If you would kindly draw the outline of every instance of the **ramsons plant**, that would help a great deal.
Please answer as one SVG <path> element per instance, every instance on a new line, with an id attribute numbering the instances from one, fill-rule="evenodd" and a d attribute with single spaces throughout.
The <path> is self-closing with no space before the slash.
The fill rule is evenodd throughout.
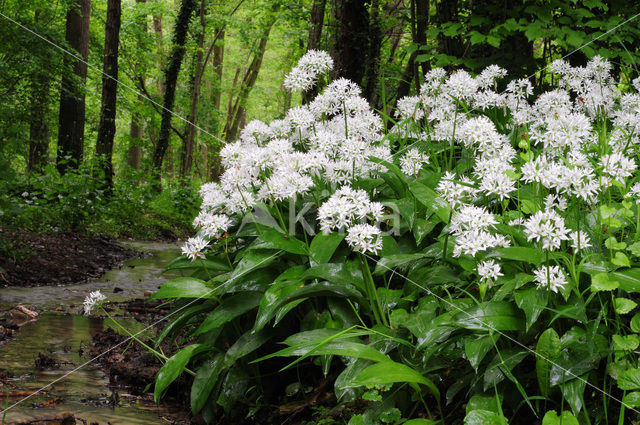
<path id="1" fill-rule="evenodd" d="M 218 405 L 228 412 L 236 402 L 253 407 L 244 411 L 254 415 L 274 388 L 273 369 L 283 368 L 281 386 L 304 378 L 285 371 L 316 365 L 331 381 L 339 404 L 362 399 L 368 402 L 348 423 L 467 424 L 532 423 L 537 417 L 543 424 L 620 423 L 640 419 L 639 313 L 634 314 L 640 283 L 640 243 L 638 239 L 640 187 L 637 177 L 640 113 L 640 80 L 614 82 L 609 63 L 595 56 L 585 67 L 572 67 L 560 60 L 550 66 L 557 88 L 536 96 L 528 79 L 509 81 L 503 93 L 496 90 L 506 71 L 492 65 L 477 76 L 435 69 L 427 74 L 418 96 L 399 99 L 395 125 L 389 130 L 362 97 L 358 86 L 344 78 L 333 81 L 310 104 L 292 108 L 282 120 L 249 123 L 236 143 L 225 146 L 221 153 L 225 171 L 219 182 L 202 186 L 203 207 L 195 222 L 200 232 L 183 246 L 183 254 L 168 266 L 190 274 L 167 282 L 153 297 L 175 299 L 176 314 L 159 338 L 177 338 L 182 348 L 168 360 L 156 378 L 156 400 L 187 365 L 195 372 L 191 395 L 191 409 L 213 422 Z M 333 65 L 329 55 L 313 50 L 305 55 L 284 83 L 292 90 L 306 90 Z"/>

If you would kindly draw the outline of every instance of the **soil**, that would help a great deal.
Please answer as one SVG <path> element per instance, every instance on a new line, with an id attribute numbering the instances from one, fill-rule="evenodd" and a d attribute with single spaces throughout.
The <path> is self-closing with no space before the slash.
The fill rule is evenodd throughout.
<path id="1" fill-rule="evenodd" d="M 11 231 L 0 228 L 0 285 L 25 287 L 49 285 L 61 285 L 75 283 L 98 277 L 128 259 L 141 255 L 138 251 L 125 248 L 114 239 L 98 236 L 90 237 L 75 233 L 40 234 L 23 230 Z"/>

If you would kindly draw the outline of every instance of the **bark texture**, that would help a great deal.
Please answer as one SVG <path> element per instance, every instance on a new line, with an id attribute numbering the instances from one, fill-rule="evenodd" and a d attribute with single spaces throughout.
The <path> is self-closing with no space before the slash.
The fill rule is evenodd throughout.
<path id="1" fill-rule="evenodd" d="M 82 60 L 76 60 L 72 62 L 73 74 L 63 73 L 61 85 L 61 91 L 59 109 L 59 116 L 57 158 L 57 166 L 60 173 L 64 173 L 70 167 L 77 168 L 82 160 L 84 143 L 85 99 L 84 85 L 86 81 L 88 50 L 91 0 L 77 0 L 67 12 L 66 21 L 65 40 Z"/>
<path id="2" fill-rule="evenodd" d="M 158 141 L 155 148 L 153 158 L 153 170 L 155 179 L 159 189 L 159 183 L 161 169 L 164 157 L 168 147 L 171 128 L 172 113 L 175 97 L 176 85 L 185 51 L 185 45 L 189 23 L 194 10 L 196 6 L 196 0 L 183 0 L 180 8 L 175 26 L 171 53 L 168 65 L 165 71 L 164 83 L 165 87 L 160 131 Z"/>
<path id="3" fill-rule="evenodd" d="M 115 124 L 117 99 L 118 57 L 119 34 L 121 21 L 121 0 L 107 0 L 107 17 L 105 27 L 105 42 L 103 64 L 102 93 L 100 120 L 96 145 L 96 156 L 103 173 L 106 188 L 110 190 L 113 184 L 113 166 L 112 162 L 114 138 L 116 128 Z"/>

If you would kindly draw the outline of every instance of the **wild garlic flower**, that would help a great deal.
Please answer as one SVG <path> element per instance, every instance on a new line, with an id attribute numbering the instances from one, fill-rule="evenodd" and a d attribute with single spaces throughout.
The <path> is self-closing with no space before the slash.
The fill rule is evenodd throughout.
<path id="1" fill-rule="evenodd" d="M 333 69 L 333 61 L 329 54 L 323 51 L 313 50 L 309 50 L 306 54 L 301 57 L 297 64 L 285 78 L 283 85 L 289 90 L 294 91 L 306 91 L 312 87 L 316 82 L 320 74 L 324 74 Z"/>
<path id="2" fill-rule="evenodd" d="M 405 153 L 400 159 L 401 171 L 405 174 L 411 176 L 417 176 L 420 170 L 424 164 L 428 163 L 429 159 L 429 155 L 422 153 L 416 148 L 412 148 Z"/>
<path id="3" fill-rule="evenodd" d="M 544 211 L 539 211 L 529 218 L 525 224 L 524 231 L 529 241 L 534 240 L 542 243 L 542 249 L 550 251 L 560 249 L 562 240 L 570 240 L 570 229 L 565 227 L 564 218 L 552 210 L 546 210 Z"/>
<path id="4" fill-rule="evenodd" d="M 507 75 L 507 71 L 499 66 L 497 65 L 490 65 L 484 69 L 475 79 L 478 88 L 483 90 L 491 88 L 496 85 L 496 80 L 503 78 Z"/>
<path id="5" fill-rule="evenodd" d="M 626 178 L 631 177 L 633 172 L 637 167 L 634 160 L 625 156 L 621 153 L 617 152 L 609 155 L 605 155 L 601 157 L 600 163 L 603 173 L 622 184 L 624 184 Z"/>
<path id="6" fill-rule="evenodd" d="M 640 182 L 636 182 L 631 186 L 629 190 L 625 196 L 625 198 L 629 198 L 635 200 L 636 204 L 640 204 Z"/>
<path id="7" fill-rule="evenodd" d="M 83 302 L 84 312 L 85 315 L 89 315 L 93 309 L 101 306 L 104 300 L 106 300 L 106 296 L 104 296 L 99 290 L 97 291 L 90 292 Z"/>
<path id="8" fill-rule="evenodd" d="M 198 215 L 194 221 L 194 226 L 200 228 L 201 233 L 208 238 L 215 239 L 226 233 L 232 222 L 230 218 L 224 214 L 216 214 L 204 212 Z"/>
<path id="9" fill-rule="evenodd" d="M 571 245 L 574 250 L 578 251 L 592 246 L 590 243 L 590 239 L 588 235 L 584 231 L 580 230 L 581 231 L 574 231 L 570 233 L 570 236 L 572 243 Z"/>
<path id="10" fill-rule="evenodd" d="M 369 220 L 375 222 L 379 221 L 382 217 L 383 213 L 383 207 L 380 203 L 370 201 L 369 196 L 365 190 L 355 190 L 348 186 L 344 186 L 338 190 L 322 205 L 318 208 L 318 218 L 322 231 L 327 233 L 334 229 L 339 230 L 345 228 L 349 228 L 354 225 L 359 221 Z"/>
<path id="11" fill-rule="evenodd" d="M 557 294 L 558 289 L 563 289 L 568 283 L 565 274 L 559 266 L 555 265 L 553 266 L 544 266 L 537 268 L 534 272 L 535 279 L 534 280 L 539 289 L 547 289 Z"/>
<path id="12" fill-rule="evenodd" d="M 378 251 L 382 250 L 383 244 L 380 229 L 370 224 L 356 224 L 349 228 L 345 239 L 350 246 L 352 247 L 354 251 L 366 254 L 368 253 L 377 255 Z"/>
<path id="13" fill-rule="evenodd" d="M 185 255 L 193 261 L 197 258 L 200 258 L 204 256 L 203 252 L 210 242 L 203 237 L 197 236 L 188 239 L 182 247 L 182 254 Z"/>
<path id="14" fill-rule="evenodd" d="M 445 173 L 436 187 L 436 191 L 441 198 L 447 201 L 452 209 L 461 204 L 473 201 L 477 192 L 474 182 L 466 176 L 462 176 L 457 178 L 455 174 L 451 172 L 445 172 Z M 460 183 L 453 181 L 457 179 Z"/>
<path id="15" fill-rule="evenodd" d="M 398 100 L 396 108 L 395 115 L 402 120 L 411 119 L 417 121 L 424 117 L 424 111 L 421 107 L 420 102 L 420 98 L 416 96 L 407 96 Z"/>
<path id="16" fill-rule="evenodd" d="M 499 276 L 503 276 L 500 265 L 493 260 L 488 260 L 482 262 L 478 264 L 477 268 L 477 272 L 481 280 L 482 281 L 486 281 L 493 282 L 498 279 Z"/>
<path id="17" fill-rule="evenodd" d="M 493 214 L 489 213 L 485 207 L 481 207 L 470 205 L 462 205 L 459 209 L 452 217 L 450 225 L 452 234 L 459 235 L 467 231 L 476 230 L 480 230 L 485 231 L 492 227 L 498 223 Z"/>

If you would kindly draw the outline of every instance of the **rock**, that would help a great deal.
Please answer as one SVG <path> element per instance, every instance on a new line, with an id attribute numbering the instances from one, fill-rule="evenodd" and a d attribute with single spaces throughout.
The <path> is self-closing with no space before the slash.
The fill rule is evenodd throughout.
<path id="1" fill-rule="evenodd" d="M 144 296 L 147 297 L 151 296 L 154 292 L 152 291 L 146 290 L 148 291 L 144 291 Z"/>
<path id="2" fill-rule="evenodd" d="M 14 422 L 9 422 L 8 425 L 75 425 L 76 421 L 75 416 L 70 412 L 61 412 L 56 415 Z"/>

